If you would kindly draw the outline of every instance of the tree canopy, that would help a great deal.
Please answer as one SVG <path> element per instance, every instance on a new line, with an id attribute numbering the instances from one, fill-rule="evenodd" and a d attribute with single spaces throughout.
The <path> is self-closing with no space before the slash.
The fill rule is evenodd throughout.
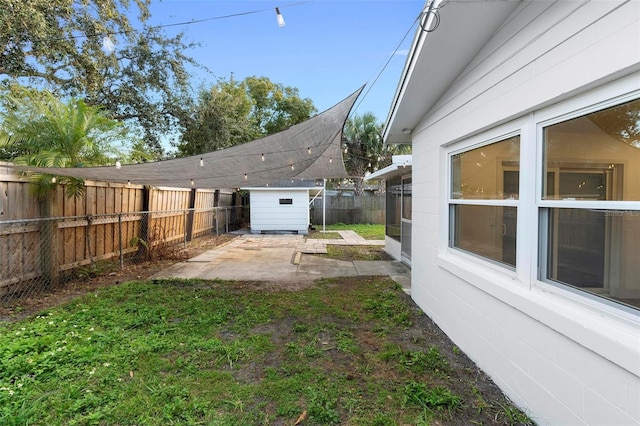
<path id="1" fill-rule="evenodd" d="M 229 80 L 221 79 L 211 88 L 201 90 L 198 99 L 181 140 L 177 147 L 180 156 L 195 155 L 232 146 L 276 133 L 311 117 L 317 110 L 310 99 L 300 98 L 298 89 L 275 83 L 264 77 L 249 77 L 237 82 L 232 76 Z"/>
<path id="2" fill-rule="evenodd" d="M 149 17 L 149 0 L 0 0 L 0 78 L 4 83 L 17 81 L 26 85 L 49 89 L 61 96 L 72 96 L 84 99 L 87 104 L 103 106 L 113 119 L 133 121 L 141 130 L 146 146 L 160 156 L 162 150 L 160 138 L 184 120 L 189 109 L 189 75 L 186 69 L 187 64 L 198 65 L 183 53 L 193 45 L 184 43 L 182 34 L 171 38 L 165 37 L 159 29 L 145 24 Z M 137 10 L 138 25 L 136 29 L 127 16 L 135 16 Z M 104 49 L 104 40 L 114 43 L 115 50 Z"/>
<path id="3" fill-rule="evenodd" d="M 42 167 L 75 167 L 113 164 L 117 159 L 126 160 L 126 154 L 119 148 L 123 142 L 132 140 L 125 126 L 109 118 L 99 107 L 87 105 L 82 99 L 71 99 L 65 104 L 49 92 L 41 92 L 23 89 L 20 96 L 13 95 L 4 97 L 0 117 L 0 159 L 7 160 L 20 164 Z M 37 174 L 32 176 L 36 194 L 42 199 L 53 187 L 52 176 Z M 60 177 L 57 182 L 67 184 L 65 188 L 68 195 L 77 195 L 83 192 L 82 180 Z"/>

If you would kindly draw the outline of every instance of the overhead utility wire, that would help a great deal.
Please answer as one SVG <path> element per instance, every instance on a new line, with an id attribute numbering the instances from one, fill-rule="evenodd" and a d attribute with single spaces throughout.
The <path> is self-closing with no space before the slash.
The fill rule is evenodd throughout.
<path id="1" fill-rule="evenodd" d="M 412 23 L 388 59 L 371 84 L 367 84 L 368 88 L 360 98 L 353 110 L 355 112 L 366 98 L 368 94 L 381 76 L 408 36 L 416 24 L 423 16 L 423 11 L 418 16 Z"/>
<path id="2" fill-rule="evenodd" d="M 272 11 L 275 8 L 264 8 L 266 9 L 261 9 L 231 14 L 212 17 L 188 21 L 150 26 L 149 29 L 158 29 L 162 28 L 187 25 L 211 21 L 231 18 Z M 71 39 L 88 38 L 93 36 L 106 35 L 108 36 L 125 34 L 139 32 L 139 29 L 130 29 L 132 30 L 127 30 L 111 32 L 105 32 L 90 34 L 82 34 L 70 37 Z M 282 8 L 293 7 L 314 1 L 315 0 L 306 0 L 278 7 Z"/>

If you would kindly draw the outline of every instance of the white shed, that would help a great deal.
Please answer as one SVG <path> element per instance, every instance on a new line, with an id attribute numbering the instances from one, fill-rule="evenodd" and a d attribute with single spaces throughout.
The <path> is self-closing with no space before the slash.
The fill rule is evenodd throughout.
<path id="1" fill-rule="evenodd" d="M 275 232 L 294 232 L 307 235 L 310 223 L 310 199 L 321 193 L 323 187 L 316 187 L 315 181 L 297 181 L 290 187 L 285 187 L 280 184 L 273 184 L 269 186 L 241 188 L 250 192 L 250 225 L 252 233 Z"/>

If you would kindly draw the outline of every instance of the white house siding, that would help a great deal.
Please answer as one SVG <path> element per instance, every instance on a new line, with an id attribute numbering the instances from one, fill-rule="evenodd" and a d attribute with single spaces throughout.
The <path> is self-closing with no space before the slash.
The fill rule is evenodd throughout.
<path id="1" fill-rule="evenodd" d="M 308 232 L 309 220 L 309 189 L 267 190 L 250 190 L 250 211 L 251 231 L 255 233 L 266 231 L 294 231 L 304 235 Z M 292 204 L 280 204 L 279 199 L 292 199 Z"/>
<path id="2" fill-rule="evenodd" d="M 514 131 L 521 132 L 521 158 L 531 166 L 521 165 L 521 181 L 534 182 L 537 153 L 535 127 L 538 121 L 559 111 L 596 103 L 640 87 L 640 2 L 604 1 L 524 2 L 413 131 L 413 201 L 412 296 L 421 308 L 519 405 L 541 424 L 572 424 L 607 425 L 640 424 L 640 333 L 638 317 L 536 281 L 537 218 L 535 187 L 522 187 L 518 212 L 518 269 L 514 272 L 448 248 L 448 151 L 453 144 L 471 144 Z"/>

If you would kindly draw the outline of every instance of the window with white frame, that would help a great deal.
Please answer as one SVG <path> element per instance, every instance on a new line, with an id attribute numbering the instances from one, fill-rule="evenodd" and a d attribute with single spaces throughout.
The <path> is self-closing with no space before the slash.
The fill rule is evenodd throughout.
<path id="1" fill-rule="evenodd" d="M 636 309 L 640 308 L 640 166 L 640 98 L 625 103 L 569 119 L 540 125 L 542 138 L 541 192 L 538 197 L 540 225 L 539 252 L 539 280 L 626 305 Z"/>
<path id="2" fill-rule="evenodd" d="M 449 246 L 490 260 L 505 266 L 516 268 L 516 242 L 517 212 L 519 195 L 520 165 L 520 136 L 514 135 L 476 148 L 454 153 L 450 156 L 451 166 L 451 191 L 449 199 L 450 229 Z"/>

